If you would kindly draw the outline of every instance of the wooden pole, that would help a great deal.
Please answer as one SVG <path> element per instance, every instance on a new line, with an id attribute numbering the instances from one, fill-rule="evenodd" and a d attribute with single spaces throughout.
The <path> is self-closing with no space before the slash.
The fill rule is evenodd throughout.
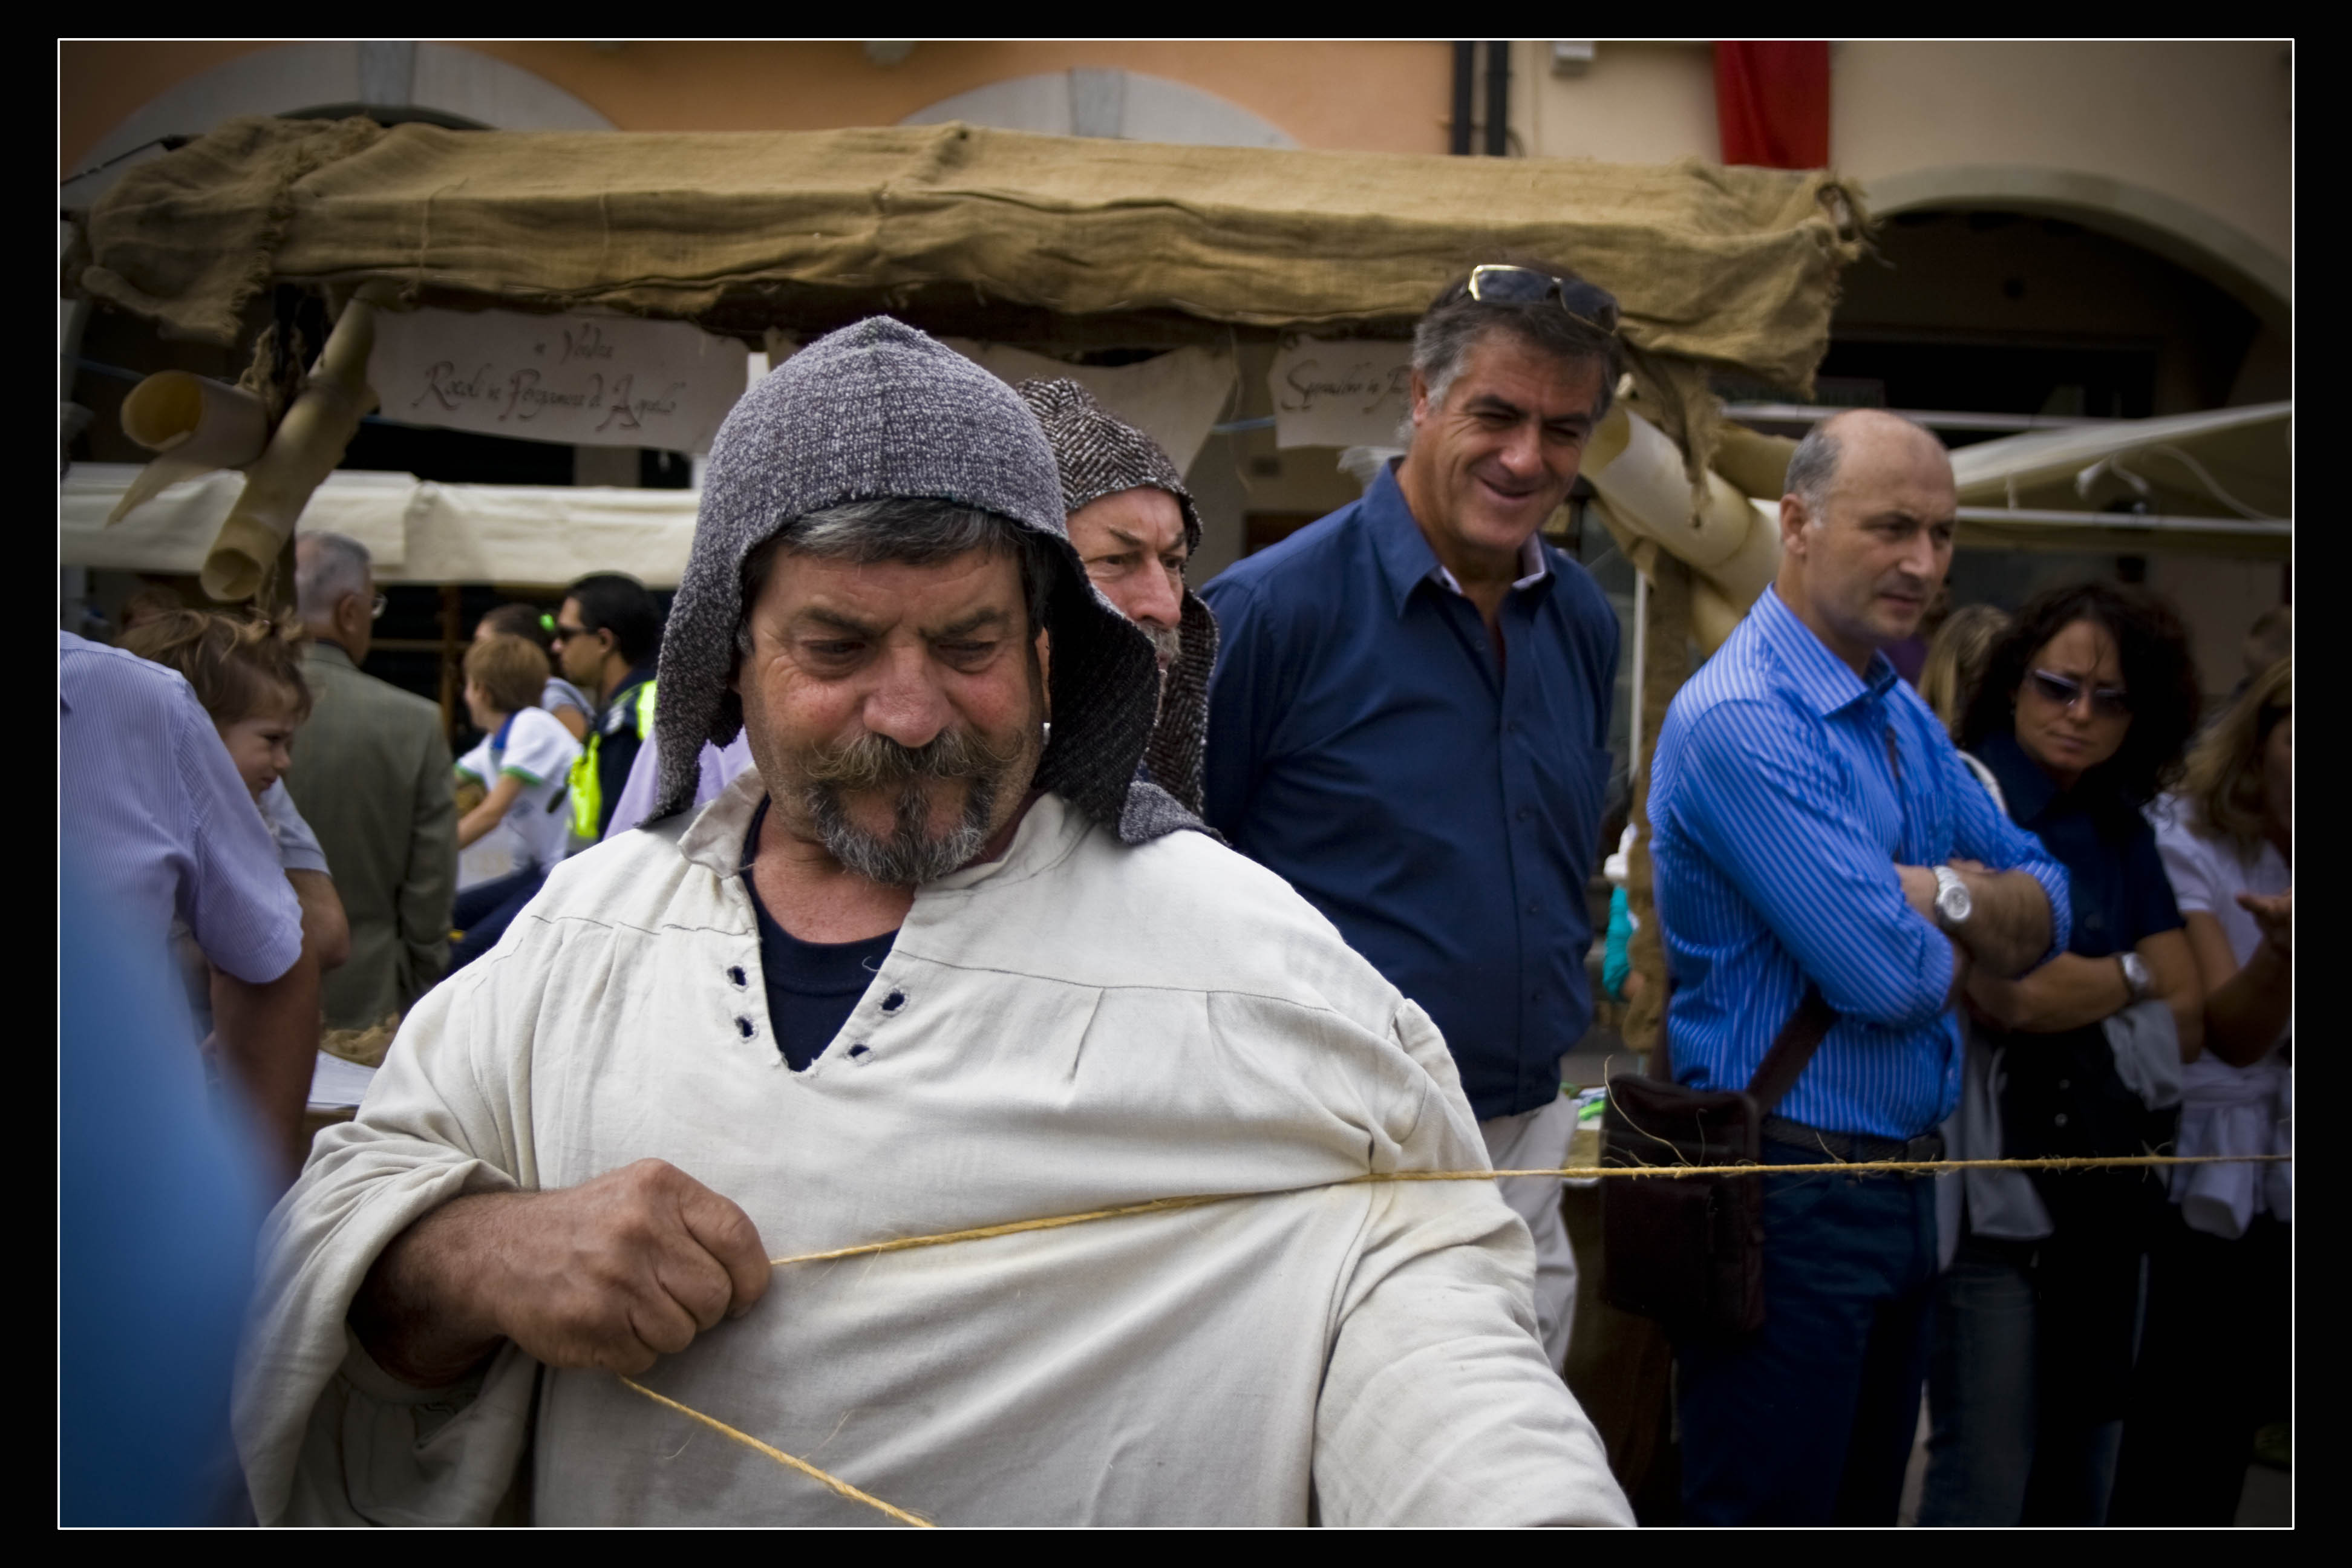
<path id="1" fill-rule="evenodd" d="M 439 625 L 440 630 L 439 701 L 446 739 L 454 744 L 456 707 L 458 695 L 460 605 L 461 589 L 455 584 L 443 584 L 440 588 Z"/>
<path id="2" fill-rule="evenodd" d="M 1643 978 L 1641 994 L 1630 1005 L 1623 1035 L 1629 1048 L 1646 1054 L 1654 1047 L 1666 994 L 1666 960 L 1654 905 L 1648 796 L 1657 738 L 1670 703 L 1688 675 L 1692 577 L 1688 567 L 1661 549 L 1651 551 L 1647 574 L 1650 584 L 1642 658 L 1642 688 L 1635 695 L 1640 715 L 1641 752 L 1633 795 L 1638 835 L 1628 866 L 1628 902 L 1638 923 L 1630 946 L 1633 971 Z"/>

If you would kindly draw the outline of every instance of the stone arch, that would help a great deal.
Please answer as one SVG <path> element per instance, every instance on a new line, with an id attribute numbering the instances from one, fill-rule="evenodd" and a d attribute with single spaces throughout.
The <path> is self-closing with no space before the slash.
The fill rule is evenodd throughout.
<path id="1" fill-rule="evenodd" d="M 101 137 L 80 163 L 94 169 L 165 136 L 199 135 L 235 115 L 312 114 L 327 110 L 459 127 L 509 130 L 612 130 L 613 122 L 589 104 L 533 73 L 470 48 L 425 42 L 392 40 L 298 43 L 257 49 L 184 79 L 140 107 Z M 95 199 L 94 174 L 70 183 L 68 203 Z"/>
<path id="2" fill-rule="evenodd" d="M 2292 327 L 2292 267 L 2288 260 L 2234 225 L 2168 195 L 2108 176 L 2039 165 L 1939 165 L 1869 181 L 1866 195 L 1874 216 L 1925 208 L 1992 208 L 2066 219 L 2140 247 L 2211 281 L 2247 307 L 2264 324 L 2284 332 Z"/>
<path id="3" fill-rule="evenodd" d="M 1228 100 L 1173 79 L 1113 68 L 1080 68 L 1003 79 L 943 100 L 903 118 L 901 124 L 932 124 L 956 121 L 977 125 L 1044 133 L 1196 144 L 1276 148 L 1296 148 L 1297 142 L 1281 128 Z"/>

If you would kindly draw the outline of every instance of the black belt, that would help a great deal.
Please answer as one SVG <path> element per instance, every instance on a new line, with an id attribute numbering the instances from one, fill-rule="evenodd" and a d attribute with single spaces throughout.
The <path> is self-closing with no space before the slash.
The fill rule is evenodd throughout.
<path id="1" fill-rule="evenodd" d="M 1844 1163 L 1874 1163 L 1892 1161 L 1935 1161 L 1943 1158 L 1944 1145 L 1939 1133 L 1931 1131 L 1906 1141 L 1846 1133 L 1819 1129 L 1778 1115 L 1768 1115 L 1760 1122 L 1760 1136 L 1768 1142 Z"/>

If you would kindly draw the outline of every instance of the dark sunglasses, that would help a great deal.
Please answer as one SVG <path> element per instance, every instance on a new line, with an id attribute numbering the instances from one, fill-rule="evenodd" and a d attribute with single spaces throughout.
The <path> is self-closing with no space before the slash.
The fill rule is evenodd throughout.
<path id="1" fill-rule="evenodd" d="M 1620 308 L 1614 297 L 1593 285 L 1579 280 L 1564 279 L 1532 268 L 1505 264 L 1486 264 L 1473 268 L 1465 287 L 1469 297 L 1483 303 L 1537 305 L 1556 295 L 1563 312 L 1605 333 L 1614 333 L 1620 321 Z"/>
<path id="2" fill-rule="evenodd" d="M 2085 686 L 2074 679 L 2043 669 L 2034 669 L 2029 678 L 2042 697 L 2061 709 L 2070 710 L 2085 697 Z M 2101 686 L 2088 689 L 2089 711 L 2095 717 L 2108 720 L 2127 717 L 2131 710 L 2127 693 L 2119 688 Z"/>

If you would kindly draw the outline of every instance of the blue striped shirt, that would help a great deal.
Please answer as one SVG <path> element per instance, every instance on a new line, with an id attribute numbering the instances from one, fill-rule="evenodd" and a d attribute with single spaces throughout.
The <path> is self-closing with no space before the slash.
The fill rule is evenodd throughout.
<path id="1" fill-rule="evenodd" d="M 1736 632 L 1676 695 L 1659 735 L 1649 801 L 1656 900 L 1677 990 L 1671 1002 L 1671 1053 L 1678 1081 L 1703 1089 L 1743 1089 L 1811 979 L 1840 1017 L 1776 1112 L 1809 1125 L 1856 1134 L 1908 1139 L 1941 1122 L 1958 1105 L 1961 1058 L 1958 1033 L 1946 1008 L 1955 962 L 1948 938 L 1905 901 L 1896 864 L 1936 866 L 1957 855 L 2032 875 L 2051 900 L 2053 955 L 2066 949 L 2072 925 L 2066 873 L 2034 837 L 2008 820 L 1958 758 L 1937 719 L 1879 653 L 1860 679 L 1768 588 Z"/>

